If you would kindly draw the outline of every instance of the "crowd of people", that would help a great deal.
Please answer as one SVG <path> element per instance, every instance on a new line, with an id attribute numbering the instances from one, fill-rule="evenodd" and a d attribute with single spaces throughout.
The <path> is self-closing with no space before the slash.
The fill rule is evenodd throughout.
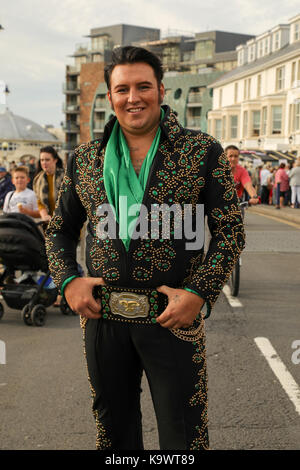
<path id="1" fill-rule="evenodd" d="M 49 222 L 53 214 L 58 193 L 64 175 L 63 162 L 54 148 L 50 146 L 41 148 L 39 159 L 37 164 L 33 158 L 26 164 L 22 164 L 18 165 L 12 162 L 8 171 L 5 167 L 0 167 L 0 208 L 5 213 L 19 212 L 27 215 L 33 218 L 39 218 L 46 222 Z"/>
<path id="2" fill-rule="evenodd" d="M 300 158 L 297 158 L 294 162 L 288 163 L 282 162 L 275 166 L 268 162 L 255 168 L 253 168 L 249 163 L 244 165 L 247 170 L 252 182 L 252 184 L 260 198 L 262 204 L 272 205 L 277 209 L 288 207 L 295 209 L 300 208 Z"/>
<path id="3" fill-rule="evenodd" d="M 39 158 L 37 162 L 32 157 L 27 164 L 17 164 L 11 161 L 9 171 L 4 167 L 0 167 L 0 209 L 4 214 L 13 213 L 19 213 L 24 214 L 34 219 L 39 219 L 45 222 L 45 228 L 53 215 L 58 194 L 64 175 L 63 163 L 55 149 L 51 146 L 41 147 Z M 59 294 L 53 305 L 58 307 L 61 301 L 61 297 Z"/>

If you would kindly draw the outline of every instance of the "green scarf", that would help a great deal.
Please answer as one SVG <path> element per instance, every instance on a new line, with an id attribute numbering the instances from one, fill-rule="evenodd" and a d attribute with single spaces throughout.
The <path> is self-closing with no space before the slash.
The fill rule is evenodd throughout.
<path id="1" fill-rule="evenodd" d="M 129 247 L 130 242 L 139 214 L 150 169 L 159 144 L 161 132 L 161 128 L 159 126 L 151 146 L 143 162 L 139 175 L 137 176 L 131 161 L 129 149 L 126 140 L 117 120 L 116 121 L 106 147 L 103 174 L 105 188 L 110 205 L 115 209 L 116 215 L 116 219 L 119 224 L 119 235 L 122 240 L 127 251 Z M 136 206 L 129 215 L 127 210 L 135 204 Z M 164 115 L 164 111 L 162 110 L 162 118 Z"/>

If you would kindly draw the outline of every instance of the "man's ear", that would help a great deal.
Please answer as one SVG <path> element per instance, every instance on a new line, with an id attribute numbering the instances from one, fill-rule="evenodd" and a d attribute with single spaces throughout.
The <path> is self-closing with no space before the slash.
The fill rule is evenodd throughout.
<path id="1" fill-rule="evenodd" d="M 107 97 L 108 99 L 112 110 L 114 110 L 113 104 L 112 102 L 110 89 L 107 93 Z"/>
<path id="2" fill-rule="evenodd" d="M 162 104 L 164 99 L 165 93 L 165 88 L 162 82 L 159 87 L 160 100 L 160 104 Z"/>

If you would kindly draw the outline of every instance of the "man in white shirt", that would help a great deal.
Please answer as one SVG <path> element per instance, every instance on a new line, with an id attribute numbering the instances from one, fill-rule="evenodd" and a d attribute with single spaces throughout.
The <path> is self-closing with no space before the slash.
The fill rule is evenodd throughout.
<path id="1" fill-rule="evenodd" d="M 271 172 L 269 171 L 270 165 L 271 164 L 267 164 L 261 171 L 260 175 L 261 195 L 261 203 L 266 204 L 270 203 L 269 202 L 269 193 L 270 191 L 269 186 L 271 183 Z"/>
<path id="2" fill-rule="evenodd" d="M 3 212 L 8 213 L 17 212 L 25 214 L 33 218 L 39 218 L 40 214 L 38 210 L 36 194 L 32 190 L 27 187 L 27 185 L 30 181 L 28 173 L 28 168 L 24 166 L 16 167 L 12 172 L 12 182 L 16 189 L 7 193 L 4 201 Z"/>

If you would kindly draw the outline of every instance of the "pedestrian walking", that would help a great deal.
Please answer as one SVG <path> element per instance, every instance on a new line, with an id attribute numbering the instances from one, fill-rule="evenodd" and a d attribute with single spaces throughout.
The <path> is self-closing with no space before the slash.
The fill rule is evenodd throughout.
<path id="1" fill-rule="evenodd" d="M 275 179 L 274 183 L 276 190 L 276 209 L 280 209 L 281 208 L 285 205 L 287 205 L 287 201 L 289 186 L 289 178 L 287 173 L 285 169 L 286 165 L 282 162 L 279 166 L 279 168 L 276 173 L 275 175 Z"/>
<path id="2" fill-rule="evenodd" d="M 54 148 L 50 146 L 47 146 L 40 149 L 40 157 L 37 166 L 36 175 L 33 181 L 33 189 L 36 194 L 38 201 L 38 206 L 40 213 L 40 215 L 43 220 L 48 222 L 53 214 L 59 190 L 63 179 L 64 173 L 63 164 L 61 159 Z"/>
<path id="3" fill-rule="evenodd" d="M 14 189 L 14 186 L 11 180 L 11 175 L 7 171 L 5 167 L 0 167 L 0 209 L 2 209 L 6 195 L 6 194 Z"/>
<path id="4" fill-rule="evenodd" d="M 31 157 L 27 165 L 29 172 L 29 176 L 30 182 L 29 180 L 28 187 L 31 189 L 33 189 L 33 180 L 36 175 L 37 170 L 36 161 L 35 157 Z"/>
<path id="5" fill-rule="evenodd" d="M 295 166 L 290 170 L 289 175 L 289 182 L 291 189 L 291 208 L 299 208 L 300 206 L 300 158 L 298 158 L 295 163 Z"/>
<path id="6" fill-rule="evenodd" d="M 204 319 L 210 312 L 244 245 L 244 230 L 229 164 L 219 143 L 208 134 L 183 128 L 170 108 L 162 104 L 164 96 L 162 64 L 156 56 L 143 48 L 128 46 L 113 50 L 111 63 L 105 67 L 105 78 L 108 89 L 108 99 L 116 115 L 106 125 L 103 138 L 79 146 L 69 160 L 56 209 L 48 227 L 46 241 L 50 269 L 55 282 L 71 308 L 80 315 L 97 429 L 96 449 L 143 449 L 140 398 L 142 372 L 146 372 L 156 413 L 161 449 L 205 449 L 209 448 L 207 424 L 207 386 Z M 196 223 L 195 211 L 203 204 L 212 236 L 207 255 L 203 260 L 203 247 L 186 248 L 186 235 L 176 239 L 174 234 L 179 222 L 183 222 L 187 204 L 194 208 L 192 222 Z M 76 261 L 76 247 L 81 228 L 88 217 L 86 261 L 89 277 L 78 277 Z M 170 217 L 170 232 L 163 234 L 159 215 L 155 226 L 156 207 L 164 205 L 170 210 L 173 204 L 185 210 L 178 216 Z M 146 224 L 149 228 L 145 233 L 140 227 Z M 204 314 L 204 303 L 209 310 Z"/>
<path id="7" fill-rule="evenodd" d="M 270 170 L 271 166 L 270 164 L 266 164 L 263 168 L 260 173 L 260 177 L 261 195 L 261 203 L 264 204 L 269 204 L 269 196 L 270 190 L 272 187 L 271 178 L 271 174 Z"/>
<path id="8" fill-rule="evenodd" d="M 37 166 L 36 175 L 33 180 L 33 189 L 37 197 L 38 207 L 40 214 L 40 216 L 45 223 L 45 227 L 49 222 L 53 214 L 56 202 L 63 178 L 64 174 L 63 162 L 56 151 L 52 146 L 46 146 L 40 149 L 40 157 Z M 59 294 L 53 305 L 58 308 L 61 303 L 61 297 Z"/>

